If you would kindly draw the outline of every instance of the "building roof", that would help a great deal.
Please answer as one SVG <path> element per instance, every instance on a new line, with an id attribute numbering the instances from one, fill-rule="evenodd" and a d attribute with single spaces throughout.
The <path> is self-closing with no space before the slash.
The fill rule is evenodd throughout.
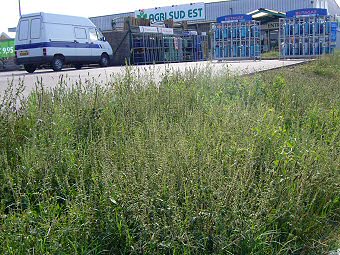
<path id="1" fill-rule="evenodd" d="M 283 12 L 280 12 L 268 9 L 262 8 L 260 8 L 256 10 L 248 13 L 246 14 L 251 15 L 254 20 L 261 21 L 262 23 L 266 23 L 271 22 L 280 18 L 285 18 L 286 16 L 287 15 Z"/>
<path id="2" fill-rule="evenodd" d="M 8 40 L 12 38 L 5 33 L 3 31 L 0 35 L 0 40 Z"/>

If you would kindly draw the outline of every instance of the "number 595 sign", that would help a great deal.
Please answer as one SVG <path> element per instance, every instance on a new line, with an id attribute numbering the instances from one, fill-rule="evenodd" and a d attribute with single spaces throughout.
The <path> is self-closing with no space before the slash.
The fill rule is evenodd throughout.
<path id="1" fill-rule="evenodd" d="M 13 57 L 15 56 L 14 45 L 14 40 L 8 40 L 4 41 L 0 41 L 0 58 L 8 58 Z"/>

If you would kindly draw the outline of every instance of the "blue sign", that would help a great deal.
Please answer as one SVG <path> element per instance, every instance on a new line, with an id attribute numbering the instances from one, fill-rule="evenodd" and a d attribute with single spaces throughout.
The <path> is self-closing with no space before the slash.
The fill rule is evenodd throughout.
<path id="1" fill-rule="evenodd" d="M 220 17 L 217 18 L 217 23 L 226 23 L 239 22 L 243 22 L 252 21 L 252 17 L 251 15 L 241 14 L 237 14 L 233 15 L 229 15 Z"/>
<path id="2" fill-rule="evenodd" d="M 314 8 L 310 8 L 308 9 L 303 9 L 293 10 L 286 13 L 287 18 L 310 16 L 327 16 L 328 14 L 328 13 L 327 9 Z"/>
<path id="3" fill-rule="evenodd" d="M 337 32 L 338 24 L 336 22 L 332 22 L 331 29 L 331 42 L 336 42 L 337 40 Z"/>

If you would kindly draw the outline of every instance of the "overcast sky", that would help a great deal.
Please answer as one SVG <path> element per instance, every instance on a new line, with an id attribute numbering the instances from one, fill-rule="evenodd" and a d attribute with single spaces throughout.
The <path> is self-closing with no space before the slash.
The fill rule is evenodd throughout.
<path id="1" fill-rule="evenodd" d="M 184 0 L 99 0 L 95 1 L 77 0 L 21 0 L 21 4 L 22 14 L 36 12 L 46 12 L 63 14 L 88 17 L 99 16 L 123 12 L 128 12 L 140 9 L 167 6 L 175 4 L 181 4 L 195 2 L 215 2 L 219 0 L 206 0 L 202 1 Z M 18 0 L 0 0 L 1 11 L 0 16 L 0 32 L 7 32 L 7 28 L 16 26 L 19 18 L 18 4 Z M 340 2 L 340 0 L 336 1 Z M 282 0 L 287 1 L 289 0 Z"/>

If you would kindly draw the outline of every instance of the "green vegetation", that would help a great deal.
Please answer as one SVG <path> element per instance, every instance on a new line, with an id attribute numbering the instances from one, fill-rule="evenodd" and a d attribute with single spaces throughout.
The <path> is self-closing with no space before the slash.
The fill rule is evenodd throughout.
<path id="1" fill-rule="evenodd" d="M 320 61 L 314 61 L 311 65 L 306 67 L 308 68 L 310 67 L 314 74 L 321 76 L 330 78 L 330 77 L 339 79 L 339 60 L 340 54 L 338 51 L 334 57 L 326 57 L 324 58 Z"/>
<path id="2" fill-rule="evenodd" d="M 213 78 L 209 70 L 189 70 L 184 74 L 166 72 L 159 86 L 127 70 L 124 76 L 110 79 L 105 86 L 101 86 L 93 79 L 71 86 L 62 77 L 58 87 L 52 91 L 43 90 L 43 81 L 26 100 L 21 97 L 22 86 L 7 92 L 1 105 L 0 126 L 0 254 L 267 254 L 325 254 L 339 246 L 340 194 L 340 58 L 332 57 L 304 66 L 261 74 L 250 77 L 233 77 L 228 74 Z"/>
<path id="3" fill-rule="evenodd" d="M 262 59 L 279 59 L 280 55 L 280 52 L 278 51 L 268 51 L 270 52 L 266 52 L 262 54 Z"/>

